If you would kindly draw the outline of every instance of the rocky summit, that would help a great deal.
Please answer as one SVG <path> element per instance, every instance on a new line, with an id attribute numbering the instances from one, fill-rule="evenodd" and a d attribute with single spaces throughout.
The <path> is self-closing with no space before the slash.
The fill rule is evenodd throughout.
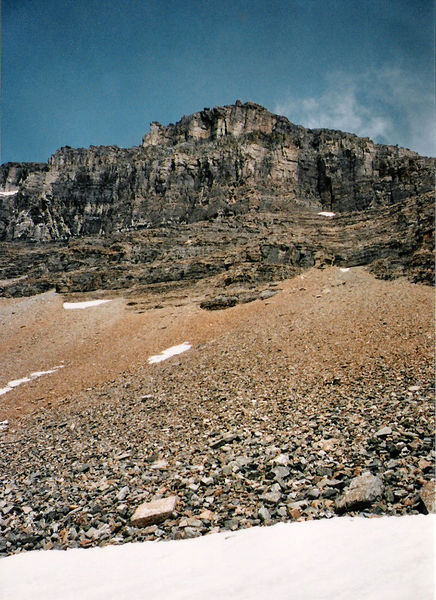
<path id="1" fill-rule="evenodd" d="M 415 282 L 431 283 L 434 279 L 433 225 L 434 158 L 423 158 L 411 150 L 378 144 L 352 134 L 326 129 L 307 129 L 254 103 L 238 101 L 233 105 L 203 110 L 167 126 L 154 122 L 138 147 L 123 149 L 115 146 L 84 149 L 61 148 L 46 163 L 9 163 L 0 167 L 0 294 L 4 296 L 28 296 L 55 288 L 59 292 L 80 292 L 101 289 L 166 290 L 214 277 L 213 297 L 236 287 L 252 288 L 267 282 L 291 277 L 310 267 L 368 265 L 377 276 L 388 279 L 403 275 Z"/>

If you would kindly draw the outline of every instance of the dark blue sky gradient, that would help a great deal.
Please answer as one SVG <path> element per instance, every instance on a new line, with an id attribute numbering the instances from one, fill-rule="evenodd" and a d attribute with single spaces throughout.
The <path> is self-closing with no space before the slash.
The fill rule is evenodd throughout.
<path id="1" fill-rule="evenodd" d="M 374 136 L 379 141 L 408 146 L 425 153 L 435 150 L 429 135 L 434 120 L 433 62 L 433 31 L 434 9 L 432 1 L 388 0 L 268 0 L 216 0 L 2 0 L 2 161 L 44 161 L 61 146 L 85 147 L 94 144 L 138 145 L 151 120 L 166 124 L 208 106 L 234 103 L 236 99 L 256 101 L 274 112 L 282 112 L 296 123 L 324 126 L 343 128 Z"/>

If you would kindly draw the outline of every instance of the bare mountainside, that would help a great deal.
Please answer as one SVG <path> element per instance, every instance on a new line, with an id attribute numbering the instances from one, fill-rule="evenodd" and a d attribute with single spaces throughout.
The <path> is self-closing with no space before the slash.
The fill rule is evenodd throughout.
<path id="1" fill-rule="evenodd" d="M 0 258 L 0 556 L 33 549 L 86 547 L 142 540 L 179 539 L 289 520 L 300 521 L 345 514 L 369 517 L 434 512 L 434 301 L 432 287 L 411 282 L 431 283 L 434 276 L 433 159 L 336 131 L 303 129 L 253 103 L 207 109 L 166 127 L 154 123 L 139 148 L 60 149 L 46 164 L 9 164 L 1 167 Z"/>
<path id="2" fill-rule="evenodd" d="M 154 122 L 140 146 L 127 149 L 115 147 L 61 148 L 44 164 L 9 163 L 0 167 L 0 293 L 5 296 L 31 295 L 54 288 L 60 292 L 90 291 L 100 289 L 145 289 L 168 290 L 221 274 L 218 289 L 239 284 L 245 288 L 296 275 L 308 267 L 333 264 L 345 266 L 369 265 L 377 276 L 388 278 L 406 275 L 413 281 L 430 283 L 434 280 L 433 223 L 434 160 L 399 147 L 378 145 L 366 138 L 327 129 L 308 130 L 251 102 L 234 105 L 205 109 L 166 127 Z"/>
<path id="3" fill-rule="evenodd" d="M 177 293 L 156 295 L 152 292 L 125 298 L 108 293 L 104 296 L 109 302 L 81 310 L 64 310 L 62 297 L 52 291 L 32 298 L 0 298 L 2 375 L 1 387 L 11 386 L 1 397 L 0 421 L 10 420 L 0 435 L 0 555 L 24 550 L 97 546 L 139 540 L 178 539 L 281 521 L 326 518 L 341 514 L 370 516 L 426 513 L 434 510 L 434 364 L 433 289 L 400 279 L 379 281 L 362 267 L 312 269 L 270 288 L 276 295 L 211 313 L 198 306 L 211 282 L 202 280 Z M 163 520 L 141 527 L 132 519 L 140 503 L 175 498 L 175 509 Z M 147 360 L 168 348 L 184 344 L 185 352 L 161 362 Z M 88 294 L 75 300 L 98 299 Z"/>

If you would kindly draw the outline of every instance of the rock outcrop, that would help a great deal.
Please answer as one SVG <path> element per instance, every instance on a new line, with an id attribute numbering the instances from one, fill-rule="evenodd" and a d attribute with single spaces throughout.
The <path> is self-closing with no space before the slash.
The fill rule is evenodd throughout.
<path id="1" fill-rule="evenodd" d="M 101 287 L 131 287 L 133 282 L 145 284 L 193 279 L 227 272 L 229 278 L 269 280 L 289 276 L 308 266 L 327 264 L 372 264 L 375 273 L 383 277 L 407 275 L 416 281 L 430 282 L 433 278 L 433 196 L 435 159 L 425 158 L 407 149 L 376 144 L 366 138 L 331 130 L 310 130 L 300 127 L 252 102 L 204 110 L 165 127 L 154 122 L 139 147 L 124 149 L 112 146 L 83 149 L 61 148 L 46 163 L 9 163 L 0 167 L 0 239 L 3 243 L 0 263 L 0 294 L 15 295 L 34 293 L 54 286 L 63 290 L 86 290 Z M 331 218 L 317 214 L 323 210 L 336 214 Z"/>

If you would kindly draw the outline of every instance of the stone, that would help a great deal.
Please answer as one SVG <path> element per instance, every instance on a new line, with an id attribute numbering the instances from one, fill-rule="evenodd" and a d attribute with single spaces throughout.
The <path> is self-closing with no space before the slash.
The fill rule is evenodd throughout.
<path id="1" fill-rule="evenodd" d="M 235 433 L 237 434 L 227 434 L 211 443 L 211 448 L 213 449 L 217 449 L 227 444 L 240 439 L 240 438 L 239 434 Z"/>
<path id="2" fill-rule="evenodd" d="M 210 522 L 214 520 L 214 513 L 211 511 L 207 509 L 201 512 L 199 516 L 199 519 Z"/>
<path id="3" fill-rule="evenodd" d="M 122 501 L 125 499 L 129 492 L 129 486 L 123 486 L 118 492 L 116 496 L 117 500 L 121 502 Z"/>
<path id="4" fill-rule="evenodd" d="M 433 480 L 425 483 L 423 487 L 420 492 L 420 497 L 428 512 L 429 513 L 436 513 L 435 502 L 435 481 Z"/>
<path id="5" fill-rule="evenodd" d="M 280 466 L 282 466 L 286 467 L 290 463 L 289 456 L 288 454 L 281 454 L 276 457 L 273 460 L 274 463 Z"/>
<path id="6" fill-rule="evenodd" d="M 330 438 L 332 439 L 324 440 L 322 442 L 322 449 L 326 452 L 330 451 L 334 448 L 338 441 L 336 438 Z"/>
<path id="7" fill-rule="evenodd" d="M 126 452 L 116 456 L 117 461 L 118 460 L 126 460 L 126 459 L 131 457 L 131 452 Z"/>
<path id="8" fill-rule="evenodd" d="M 317 488 L 313 488 L 309 490 L 308 489 L 307 495 L 309 498 L 313 498 L 314 499 L 319 498 L 320 494 L 320 490 Z"/>
<path id="9" fill-rule="evenodd" d="M 138 506 L 131 518 L 132 525 L 136 527 L 143 527 L 162 522 L 169 518 L 175 510 L 178 500 L 178 496 L 170 496 L 168 497 L 141 504 L 143 505 Z"/>
<path id="10" fill-rule="evenodd" d="M 367 472 L 358 477 L 352 479 L 349 486 L 342 496 L 337 499 L 335 503 L 335 510 L 339 513 L 349 510 L 356 510 L 368 507 L 382 496 L 384 489 L 384 485 L 382 479 Z"/>
<path id="11" fill-rule="evenodd" d="M 203 524 L 201 520 L 197 518 L 193 517 L 187 519 L 187 526 L 189 527 L 193 527 L 197 528 L 202 527 Z"/>
<path id="12" fill-rule="evenodd" d="M 434 468 L 434 464 L 424 458 L 421 458 L 418 463 L 418 467 L 419 467 L 421 471 L 426 472 L 431 470 Z"/>
<path id="13" fill-rule="evenodd" d="M 282 496 L 282 494 L 278 491 L 272 491 L 266 493 L 262 495 L 262 499 L 266 502 L 272 504 L 277 504 L 280 500 Z"/>
<path id="14" fill-rule="evenodd" d="M 385 426 L 377 431 L 374 435 L 377 437 L 382 437 L 382 438 L 392 434 L 392 430 L 391 427 L 387 426 Z"/>
<path id="15" fill-rule="evenodd" d="M 225 528 L 233 531 L 237 530 L 239 525 L 239 521 L 240 520 L 232 518 L 234 519 L 229 519 L 224 522 L 224 524 Z"/>
<path id="16" fill-rule="evenodd" d="M 157 470 L 165 470 L 167 469 L 169 464 L 167 460 L 163 459 L 160 459 L 151 464 L 151 468 Z"/>
<path id="17" fill-rule="evenodd" d="M 275 475 L 275 479 L 280 480 L 282 480 L 286 478 L 290 475 L 290 471 L 287 467 L 281 466 L 279 466 L 272 469 L 272 471 Z"/>
<path id="18" fill-rule="evenodd" d="M 291 508 L 293 507 L 288 506 L 288 513 L 289 517 L 293 520 L 297 520 L 302 518 L 302 513 L 300 509 L 295 507 Z"/>
<path id="19" fill-rule="evenodd" d="M 271 519 L 271 515 L 268 509 L 264 506 L 263 506 L 259 509 L 258 514 L 259 518 L 264 522 L 272 520 Z"/>
<path id="20" fill-rule="evenodd" d="M 200 304 L 200 308 L 210 310 L 221 310 L 235 306 L 238 302 L 237 296 L 229 296 L 221 295 L 215 297 L 211 299 L 203 300 Z"/>
<path id="21" fill-rule="evenodd" d="M 184 530 L 184 537 L 189 539 L 192 538 L 196 537 L 201 534 L 200 533 L 199 529 L 194 527 L 186 527 Z"/>

